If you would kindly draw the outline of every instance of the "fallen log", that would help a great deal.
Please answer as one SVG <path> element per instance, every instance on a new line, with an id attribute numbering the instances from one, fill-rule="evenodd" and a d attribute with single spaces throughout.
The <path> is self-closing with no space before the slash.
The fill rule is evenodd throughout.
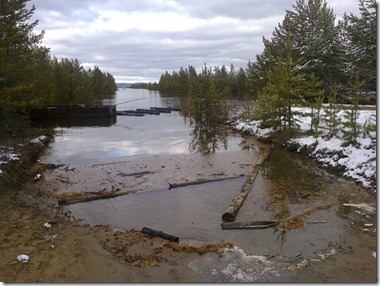
<path id="1" fill-rule="evenodd" d="M 180 183 L 168 183 L 169 185 L 169 190 L 173 188 L 183 187 L 193 185 L 195 185 L 207 183 L 221 181 L 231 179 L 241 178 L 241 174 L 240 176 L 228 177 L 224 178 L 206 179 L 202 179 L 195 181 Z"/>
<path id="2" fill-rule="evenodd" d="M 255 166 L 248 179 L 243 186 L 241 191 L 239 192 L 230 205 L 227 210 L 222 216 L 223 223 L 224 222 L 231 222 L 235 221 L 235 219 L 241 207 L 251 188 L 254 182 L 262 164 L 269 155 L 272 148 L 272 146 L 270 146 L 259 158 Z"/>
<path id="3" fill-rule="evenodd" d="M 251 222 L 223 222 L 221 225 L 222 229 L 224 230 L 235 229 L 263 229 L 273 227 L 279 224 L 275 221 L 253 221 Z"/>
<path id="4" fill-rule="evenodd" d="M 59 199 L 58 200 L 58 204 L 59 206 L 63 205 L 67 205 L 77 203 L 86 202 L 103 199 L 108 199 L 113 198 L 124 195 L 127 195 L 131 193 L 135 193 L 135 191 L 127 191 L 123 192 L 110 192 L 95 194 L 97 193 L 82 193 L 76 197 L 74 196 L 76 195 L 68 195 L 67 197 L 63 196 L 63 198 Z"/>
<path id="5" fill-rule="evenodd" d="M 141 231 L 141 232 L 150 236 L 156 236 L 175 242 L 179 243 L 179 238 L 175 236 L 165 233 L 161 231 L 156 230 L 145 227 L 143 227 Z"/>
<path id="6" fill-rule="evenodd" d="M 136 176 L 134 177 L 140 176 L 138 177 L 148 174 L 153 174 L 156 172 L 148 171 L 143 171 L 143 172 L 127 173 L 118 173 L 117 175 L 124 177 L 131 176 Z"/>

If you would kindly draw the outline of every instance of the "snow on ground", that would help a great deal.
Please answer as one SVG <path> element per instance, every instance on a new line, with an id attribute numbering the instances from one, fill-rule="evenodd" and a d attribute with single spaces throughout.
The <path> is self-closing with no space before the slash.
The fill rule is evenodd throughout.
<path id="1" fill-rule="evenodd" d="M 14 147 L 6 146 L 1 146 L 0 144 L 0 176 L 3 172 L 1 169 L 3 166 L 11 161 L 16 160 L 20 160 L 19 156 L 21 155 L 17 153 L 16 154 Z M 43 135 L 41 136 L 40 136 L 31 140 L 30 142 L 36 144 L 43 144 L 43 142 L 48 138 L 44 135 Z"/>
<path id="2" fill-rule="evenodd" d="M 352 178 L 358 182 L 362 183 L 364 187 L 376 189 L 376 131 L 362 132 L 356 140 L 357 144 L 352 144 L 348 145 L 343 138 L 343 133 L 341 132 L 343 125 L 340 126 L 340 130 L 336 136 L 330 139 L 325 137 L 326 133 L 322 127 L 326 127 L 322 123 L 320 129 L 323 132 L 316 138 L 311 135 L 306 135 L 295 138 L 288 141 L 289 144 L 297 144 L 299 147 L 297 151 L 299 152 L 306 147 L 313 150 L 309 156 L 326 167 L 333 167 L 344 171 L 343 175 Z M 265 137 L 275 130 L 271 128 L 260 128 L 261 122 L 255 120 L 245 121 L 239 118 L 235 120 L 235 128 L 239 130 L 248 132 L 258 137 Z M 376 110 L 359 110 L 357 122 L 360 126 L 362 131 L 364 126 L 372 125 L 376 127 Z M 311 117 L 306 115 L 311 110 L 308 108 L 297 107 L 292 109 L 300 113 L 296 116 L 301 132 L 310 131 Z M 347 120 L 344 116 L 344 109 L 337 114 L 342 122 Z"/>
<path id="3" fill-rule="evenodd" d="M 14 153 L 14 149 L 15 148 L 11 147 L 0 146 L 0 166 L 9 162 L 10 161 L 15 160 L 19 160 L 19 154 Z"/>

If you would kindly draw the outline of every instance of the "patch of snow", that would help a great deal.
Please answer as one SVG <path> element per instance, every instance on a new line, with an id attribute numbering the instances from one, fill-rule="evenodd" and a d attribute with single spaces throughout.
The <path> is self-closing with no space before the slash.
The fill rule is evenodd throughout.
<path id="1" fill-rule="evenodd" d="M 51 228 L 53 226 L 51 224 L 47 222 L 47 224 L 46 222 L 43 226 L 47 228 Z"/>
<path id="2" fill-rule="evenodd" d="M 17 260 L 23 262 L 23 263 L 27 263 L 29 260 L 29 256 L 25 254 L 20 254 L 22 255 L 17 256 Z"/>
<path id="3" fill-rule="evenodd" d="M 39 144 L 43 144 L 43 140 L 44 141 L 48 138 L 44 135 L 41 135 L 43 136 L 40 136 L 31 140 L 30 142 L 32 143 Z"/>
<path id="4" fill-rule="evenodd" d="M 346 146 L 345 142 L 342 138 L 342 126 L 336 137 L 328 138 L 324 137 L 327 133 L 325 124 L 321 123 L 320 127 L 321 135 L 316 138 L 306 135 L 299 138 L 290 139 L 288 143 L 295 143 L 300 146 L 297 151 L 300 152 L 303 146 L 309 147 L 316 146 L 310 156 L 325 167 L 331 167 L 338 168 L 344 171 L 343 175 L 351 178 L 362 184 L 365 188 L 370 188 L 376 180 L 377 169 L 376 158 L 376 132 L 372 131 L 367 134 L 361 133 L 356 140 L 357 144 Z M 236 120 L 236 129 L 248 132 L 259 137 L 265 137 L 275 130 L 272 128 L 261 128 L 261 120 L 250 121 Z M 298 122 L 300 130 L 303 132 L 310 130 L 311 117 L 307 114 L 311 112 L 310 108 L 294 107 L 295 119 Z M 367 124 L 376 125 L 376 110 L 359 110 L 357 122 L 362 129 Z M 338 112 L 339 120 L 343 121 L 347 120 L 344 116 L 346 111 L 342 110 Z M 323 108 L 320 115 L 325 114 Z"/>

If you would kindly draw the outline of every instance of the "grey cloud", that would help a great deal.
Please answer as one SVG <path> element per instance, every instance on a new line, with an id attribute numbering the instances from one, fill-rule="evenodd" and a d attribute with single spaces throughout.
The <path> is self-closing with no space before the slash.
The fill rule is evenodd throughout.
<path id="1" fill-rule="evenodd" d="M 51 53 L 59 58 L 63 57 L 76 58 L 85 65 L 96 65 L 105 71 L 111 72 L 116 79 L 135 78 L 141 78 L 147 81 L 158 80 L 162 72 L 177 70 L 182 66 L 192 65 L 199 69 L 205 62 L 210 66 L 235 64 L 235 68 L 246 67 L 248 60 L 255 60 L 256 55 L 263 51 L 262 36 L 270 37 L 273 30 L 285 15 L 285 9 L 291 9 L 295 1 L 287 0 L 240 0 L 222 1 L 218 0 L 174 1 L 143 0 L 135 1 L 109 0 L 110 1 L 91 0 L 34 0 L 30 2 L 36 6 L 35 18 L 39 19 L 41 24 L 36 28 L 47 30 L 43 43 L 51 48 Z M 179 14 L 196 19 L 204 19 L 200 23 L 208 23 L 188 28 L 182 31 L 147 31 L 136 27 L 124 31 L 114 30 L 80 33 L 100 17 L 101 12 L 106 10 L 133 12 L 158 12 L 173 11 Z M 64 37 L 59 37 L 68 28 L 77 29 L 78 33 L 73 33 Z M 338 7 L 343 7 L 340 2 L 351 3 L 355 0 L 340 0 Z M 154 26 L 158 23 L 149 23 Z"/>

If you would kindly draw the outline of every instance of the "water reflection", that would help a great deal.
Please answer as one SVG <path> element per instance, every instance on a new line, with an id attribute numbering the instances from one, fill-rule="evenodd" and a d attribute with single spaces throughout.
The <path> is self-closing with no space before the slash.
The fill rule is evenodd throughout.
<path id="1" fill-rule="evenodd" d="M 326 178 L 314 168 L 307 162 L 295 159 L 291 161 L 287 159 L 283 156 L 283 152 L 275 149 L 270 155 L 267 161 L 262 168 L 262 174 L 270 182 L 271 187 L 268 193 L 268 196 L 273 213 L 272 220 L 282 220 L 286 219 L 292 215 L 291 209 L 295 209 L 298 210 L 301 205 L 305 203 L 310 204 L 321 198 L 324 199 L 324 195 L 326 194 Z"/>
<path id="2" fill-rule="evenodd" d="M 162 113 L 158 115 L 147 115 L 143 117 L 123 116 L 117 116 L 117 121 L 107 119 L 103 121 L 88 119 L 74 119 L 69 122 L 62 120 L 53 123 L 60 135 L 51 145 L 52 155 L 48 158 L 54 163 L 58 160 L 66 164 L 85 163 L 96 163 L 106 160 L 112 160 L 128 156 L 136 155 L 189 153 L 199 152 L 203 154 L 213 153 L 217 151 L 241 150 L 241 137 L 237 134 L 233 134 L 222 128 L 215 128 L 210 125 L 199 125 L 175 111 L 171 113 Z M 175 97 L 162 97 L 160 93 L 156 91 L 126 89 L 119 91 L 114 99 L 108 99 L 102 103 L 107 104 L 116 104 L 118 111 L 141 108 L 176 106 L 180 105 L 180 99 Z"/>
<path id="3" fill-rule="evenodd" d="M 63 127 L 67 128 L 74 127 L 109 127 L 117 123 L 117 117 L 98 117 L 96 118 L 56 118 L 38 119 L 34 119 L 33 122 L 34 125 L 40 128 L 52 128 Z"/>
<path id="4" fill-rule="evenodd" d="M 228 130 L 224 127 L 218 124 L 206 123 L 201 121 L 197 121 L 191 118 L 190 122 L 190 126 L 193 128 L 191 133 L 192 139 L 189 149 L 193 152 L 199 152 L 202 154 L 212 154 L 219 150 L 227 150 L 228 146 L 228 138 L 229 134 Z"/>

